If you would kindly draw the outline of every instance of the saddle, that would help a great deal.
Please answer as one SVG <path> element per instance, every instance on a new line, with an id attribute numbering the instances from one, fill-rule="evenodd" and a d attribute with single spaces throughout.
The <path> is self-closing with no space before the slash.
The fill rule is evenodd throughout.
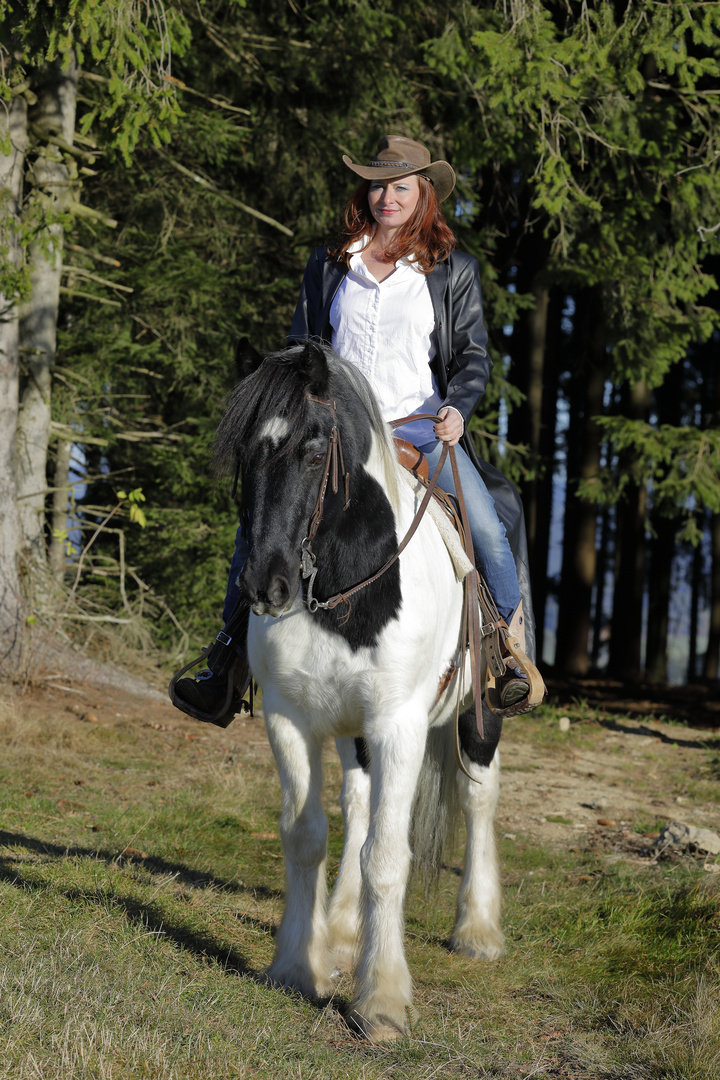
<path id="1" fill-rule="evenodd" d="M 507 718 L 529 712 L 542 702 L 546 689 L 540 673 L 525 652 L 525 632 L 522 600 L 509 625 L 500 616 L 493 599 L 481 574 L 477 571 L 478 601 L 482 618 L 480 629 L 487 662 L 486 667 L 485 699 L 488 706 L 498 717 Z M 398 461 L 424 487 L 429 487 L 430 481 L 428 461 L 420 450 L 409 442 L 394 435 L 394 442 Z M 505 708 L 501 706 L 498 681 L 505 673 L 507 660 L 524 672 L 529 684 L 528 694 L 517 703 Z M 471 551 L 455 497 L 436 486 L 433 490 L 432 497 L 455 529 L 466 552 Z M 444 676 L 441 682 L 441 693 L 452 678 L 448 679 Z"/>

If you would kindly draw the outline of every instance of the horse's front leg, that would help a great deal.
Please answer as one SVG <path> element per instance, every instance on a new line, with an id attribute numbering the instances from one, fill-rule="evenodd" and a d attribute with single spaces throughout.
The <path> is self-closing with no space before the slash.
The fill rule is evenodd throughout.
<path id="1" fill-rule="evenodd" d="M 343 781 L 340 799 L 345 831 L 342 859 L 336 880 L 331 893 L 328 911 L 328 924 L 331 950 L 336 967 L 341 971 L 352 971 L 359 935 L 361 889 L 360 853 L 368 834 L 370 798 L 370 775 L 368 766 L 367 747 L 363 740 L 344 737 L 335 740 L 343 769 Z"/>
<path id="2" fill-rule="evenodd" d="M 461 807 L 465 818 L 467 834 L 465 869 L 458 896 L 456 923 L 449 942 L 452 950 L 462 955 L 476 959 L 496 959 L 503 953 L 504 941 L 500 921 L 501 894 L 493 822 L 499 794 L 500 763 L 497 748 L 503 722 L 484 706 L 483 711 L 485 737 L 481 741 L 475 725 L 474 710 L 460 717 L 459 733 L 464 762 L 473 779 L 458 771 L 458 788 Z"/>
<path id="3" fill-rule="evenodd" d="M 412 983 L 404 952 L 404 929 L 403 906 L 411 855 L 408 837 L 411 808 L 423 756 L 427 731 L 426 716 L 418 704 L 409 702 L 391 715 L 377 716 L 365 731 L 370 750 L 371 793 L 369 833 L 361 852 L 362 900 L 361 936 L 355 995 L 350 1014 L 350 1022 L 373 1042 L 389 1041 L 410 1034 L 414 1012 L 412 1001 Z"/>
<path id="4" fill-rule="evenodd" d="M 280 776 L 282 791 L 282 809 L 280 831 L 285 860 L 286 880 L 286 907 L 276 938 L 275 957 L 266 974 L 273 984 L 295 989 L 314 999 L 332 992 L 331 972 L 326 919 L 327 892 L 326 873 L 327 823 L 321 804 L 322 771 L 321 766 L 321 743 L 283 712 L 267 710 L 266 726 Z"/>

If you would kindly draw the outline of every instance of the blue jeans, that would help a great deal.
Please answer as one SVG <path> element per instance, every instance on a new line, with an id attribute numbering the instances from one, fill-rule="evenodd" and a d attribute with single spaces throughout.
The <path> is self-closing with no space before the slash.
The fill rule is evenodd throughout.
<path id="1" fill-rule="evenodd" d="M 225 601 L 223 611 L 223 623 L 226 624 L 229 619 L 235 604 L 241 595 L 241 591 L 237 583 L 238 576 L 244 569 L 249 553 L 249 544 L 242 532 L 242 524 L 237 528 L 235 548 L 231 564 Z"/>
<path id="2" fill-rule="evenodd" d="M 501 615 L 508 623 L 521 600 L 515 563 L 504 527 L 498 516 L 493 500 L 479 474 L 463 449 L 458 444 L 455 448 L 457 464 L 469 521 L 477 565 L 485 580 Z M 419 447 L 427 459 L 431 478 L 438 463 L 442 449 L 442 442 L 436 441 Z M 439 479 L 439 486 L 446 491 L 456 495 L 451 463 L 448 455 Z"/>
<path id="3" fill-rule="evenodd" d="M 482 479 L 461 447 L 456 445 L 456 458 L 468 515 L 477 564 L 487 583 L 501 615 L 508 623 L 520 602 L 520 595 L 515 564 L 504 527 L 497 514 L 494 503 Z M 235 552 L 232 559 L 222 621 L 227 622 L 240 592 L 236 579 L 245 567 L 249 552 L 249 545 L 239 526 L 237 531 Z M 419 448 L 427 458 L 431 477 L 442 451 L 442 442 L 436 441 Z M 439 478 L 439 486 L 448 492 L 456 494 L 449 456 Z"/>

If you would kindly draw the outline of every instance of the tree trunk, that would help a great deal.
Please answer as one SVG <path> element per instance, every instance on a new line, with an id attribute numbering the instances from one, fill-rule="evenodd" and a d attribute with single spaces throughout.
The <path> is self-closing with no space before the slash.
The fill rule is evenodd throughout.
<path id="1" fill-rule="evenodd" d="M 25 548 L 32 568 L 36 600 L 41 606 L 48 584 L 46 542 L 46 514 L 47 462 L 51 417 L 52 370 L 55 359 L 60 280 L 62 268 L 63 226 L 51 221 L 29 251 L 32 291 L 21 311 L 20 330 L 21 355 L 25 372 L 22 382 L 16 453 L 16 474 L 19 508 Z M 38 71 L 34 84 L 38 102 L 29 109 L 28 121 L 30 130 L 39 143 L 39 153 L 26 177 L 41 196 L 50 215 L 54 216 L 69 207 L 71 176 L 60 149 L 45 139 L 57 137 L 70 146 L 74 137 L 77 69 L 73 61 L 63 67 L 58 61 Z"/>
<path id="2" fill-rule="evenodd" d="M 593 612 L 592 645 L 590 659 L 590 664 L 593 669 L 599 668 L 600 655 L 603 645 L 606 622 L 605 609 L 606 581 L 612 542 L 611 512 L 608 508 L 604 508 L 601 514 L 599 544 L 597 550 L 594 611 Z"/>
<path id="3" fill-rule="evenodd" d="M 639 680 L 641 675 L 643 604 L 645 587 L 647 490 L 644 485 L 638 485 L 634 477 L 628 486 L 626 499 L 618 503 L 617 566 L 611 627 L 609 674 L 624 679 Z M 633 419 L 646 420 L 650 404 L 650 394 L 645 382 L 638 382 L 630 392 L 629 412 Z M 635 458 L 628 453 L 621 457 L 620 469 L 635 475 Z"/>
<path id="4" fill-rule="evenodd" d="M 653 684 L 663 684 L 667 682 L 668 670 L 669 607 L 671 594 L 672 565 L 675 554 L 675 543 L 676 523 L 672 518 L 656 518 L 654 526 L 656 535 L 652 539 L 650 547 L 650 566 L 648 596 L 648 626 L 646 656 L 646 670 L 648 681 Z"/>
<path id="5" fill-rule="evenodd" d="M 544 647 L 544 631 L 548 594 L 548 570 L 555 476 L 555 443 L 557 419 L 558 380 L 560 364 L 561 325 L 564 295 L 559 289 L 554 289 L 550 295 L 545 328 L 545 355 L 542 377 L 543 382 L 538 449 L 541 472 L 534 484 L 531 497 L 536 508 L 533 524 L 533 542 L 530 551 L 530 570 L 536 626 L 537 655 L 542 659 Z"/>
<path id="6" fill-rule="evenodd" d="M 688 656 L 687 683 L 693 684 L 697 679 L 698 641 L 698 629 L 701 595 L 703 590 L 702 557 L 702 545 L 699 544 L 693 548 L 690 571 L 691 575 L 691 599 L 689 623 L 689 645 Z"/>
<path id="7" fill-rule="evenodd" d="M 590 482 L 598 477 L 600 464 L 600 438 L 595 419 L 602 411 L 606 376 L 605 331 L 601 289 L 596 286 L 578 295 L 574 326 L 578 341 L 581 360 L 573 380 L 575 392 L 570 403 L 570 427 L 568 433 L 566 503 L 557 641 L 556 667 L 568 675 L 585 675 L 589 665 L 588 651 L 591 622 L 592 593 L 596 568 L 597 509 L 593 503 L 578 498 L 575 491 L 579 480 Z"/>
<path id="8" fill-rule="evenodd" d="M 13 671 L 19 659 L 24 621 L 19 578 L 18 559 L 20 544 L 20 524 L 17 511 L 15 475 L 13 467 L 18 408 L 19 362 L 19 335 L 13 283 L 8 283 L 6 295 L 0 293 L 0 671 Z M 14 97 L 9 107 L 0 108 L 0 138 L 9 140 L 10 153 L 0 155 L 0 182 L 5 205 L 9 269 L 20 266 L 20 252 L 17 231 L 22 193 L 25 152 L 27 148 L 27 104 L 22 97 Z"/>
<path id="9" fill-rule="evenodd" d="M 58 439 L 53 488 L 52 530 L 49 545 L 49 564 L 53 578 L 57 584 L 61 585 L 64 577 L 66 562 L 67 530 L 69 494 L 69 479 L 72 444 L 68 439 Z"/>
<path id="10" fill-rule="evenodd" d="M 720 650 L 720 514 L 713 514 L 711 518 L 710 530 L 711 546 L 711 567 L 710 620 L 708 644 L 703 666 L 703 678 L 713 680 L 718 678 Z"/>
<path id="11" fill-rule="evenodd" d="M 650 540 L 650 567 L 648 591 L 648 625 L 645 667 L 648 680 L 654 684 L 666 684 L 668 676 L 668 654 L 669 612 L 671 597 L 672 565 L 675 557 L 675 536 L 678 527 L 675 507 L 659 505 L 653 507 L 652 518 L 654 533 Z M 685 394 L 683 363 L 677 363 L 668 373 L 662 385 L 655 390 L 655 403 L 659 424 L 667 424 L 677 427 L 682 423 Z"/>

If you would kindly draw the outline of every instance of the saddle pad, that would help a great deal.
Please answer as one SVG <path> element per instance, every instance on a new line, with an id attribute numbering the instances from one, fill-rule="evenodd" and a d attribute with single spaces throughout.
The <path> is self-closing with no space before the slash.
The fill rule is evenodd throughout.
<path id="1" fill-rule="evenodd" d="M 455 529 L 442 509 L 435 501 L 431 499 L 426 511 L 436 526 L 444 542 L 450 556 L 458 581 L 462 581 L 473 567 L 465 552 Z M 419 504 L 425 493 L 425 488 L 407 469 L 400 469 L 404 479 L 415 494 Z"/>

